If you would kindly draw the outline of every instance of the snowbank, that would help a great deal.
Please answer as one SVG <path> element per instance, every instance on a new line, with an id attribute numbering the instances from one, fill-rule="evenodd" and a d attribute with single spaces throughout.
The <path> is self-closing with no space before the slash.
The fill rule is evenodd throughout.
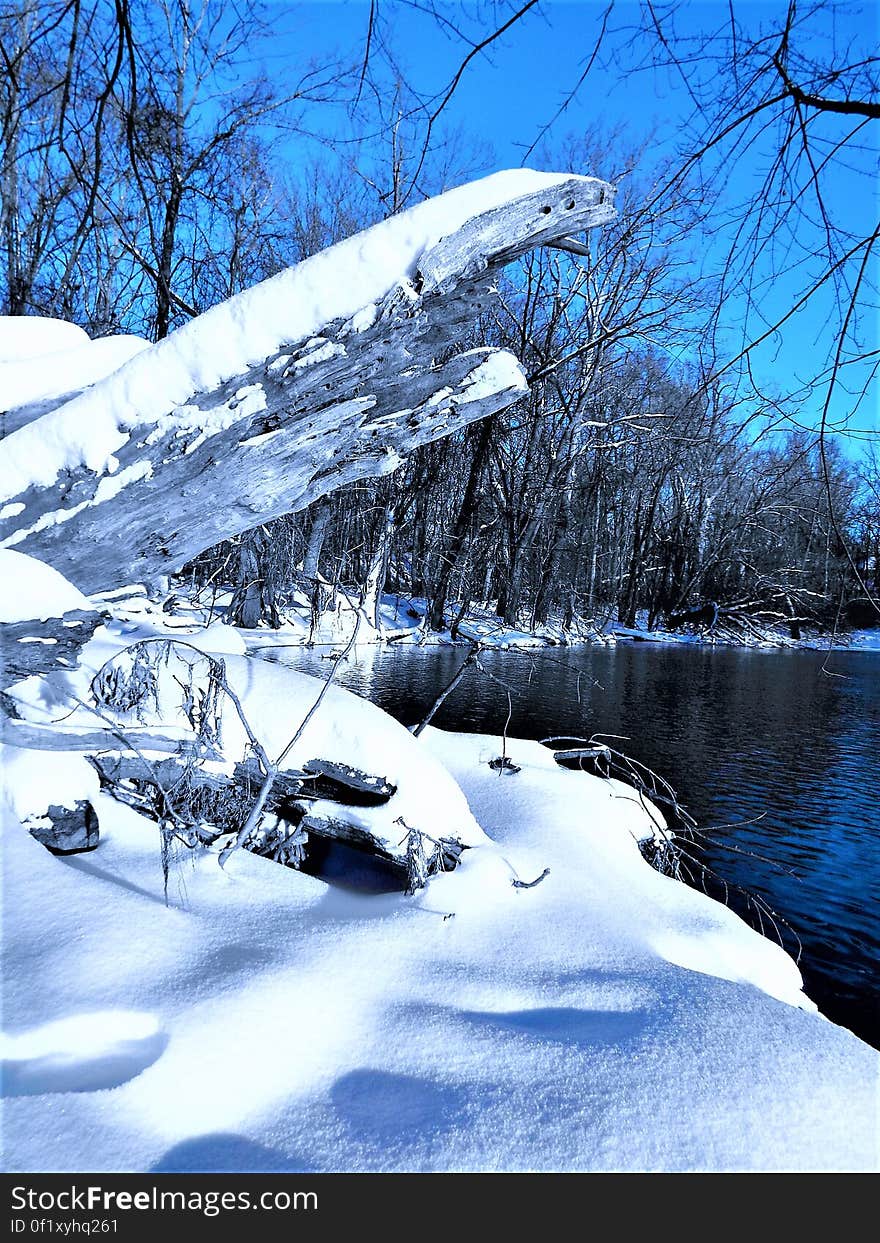
<path id="1" fill-rule="evenodd" d="M 150 342 L 136 336 L 124 334 L 90 341 L 86 336 L 85 341 L 59 351 L 36 353 L 37 342 L 32 343 L 33 354 L 13 354 L 6 360 L 0 359 L 0 410 L 9 411 L 21 406 L 67 397 L 89 387 L 108 376 L 137 355 L 149 348 Z M 58 326 L 61 321 L 49 321 Z"/>
<path id="2" fill-rule="evenodd" d="M 413 275 L 421 255 L 444 236 L 459 229 L 471 218 L 532 192 L 569 180 L 572 174 L 547 174 L 521 169 L 498 173 L 432 198 L 334 246 L 216 306 L 133 359 L 103 383 L 6 438 L 0 464 L 0 498 L 15 497 L 32 485 L 51 486 L 62 470 L 83 465 L 101 475 L 114 472 L 114 456 L 136 428 L 200 428 L 209 434 L 252 412 L 263 393 L 248 392 L 236 409 L 203 410 L 187 404 L 195 393 L 210 391 L 278 351 L 282 345 L 308 340 L 330 321 L 351 318 L 350 331 L 364 331 L 377 302 Z M 315 336 L 316 351 L 327 344 Z"/>
<path id="3" fill-rule="evenodd" d="M 725 1170 L 873 1168 L 877 1160 L 876 1053 L 809 1010 L 794 962 L 722 906 L 649 869 L 634 840 L 644 829 L 642 808 L 588 775 L 559 769 L 538 744 L 508 740 L 521 774 L 500 777 L 486 766 L 501 740 L 428 731 L 416 747 L 448 784 L 423 786 L 423 798 L 448 811 L 455 778 L 488 836 L 417 898 L 358 895 L 240 851 L 221 872 L 213 855 L 183 857 L 172 868 L 169 909 L 164 906 L 156 827 L 101 796 L 102 844 L 89 857 L 52 858 L 7 814 L 3 827 L 5 867 L 5 1162 L 9 1170 Z M 274 669 L 248 685 L 246 703 L 256 717 L 282 711 L 299 679 Z M 360 735 L 365 765 L 374 741 L 346 695 L 327 713 L 324 738 Z M 535 889 L 516 889 L 512 879 L 532 880 L 547 867 L 550 873 Z"/>
<path id="4" fill-rule="evenodd" d="M 793 960 L 724 907 L 649 868 L 637 844 L 654 830 L 646 808 L 628 787 L 556 766 L 549 751 L 534 742 L 508 738 L 505 748 L 521 771 L 501 776 L 488 765 L 502 750 L 501 738 L 426 731 L 419 741 L 373 705 L 332 686 L 290 758 L 293 764 L 318 755 L 357 764 L 399 786 L 388 804 L 361 812 L 373 832 L 401 833 L 398 817 L 435 836 L 457 836 L 469 846 L 455 872 L 435 877 L 419 895 L 363 895 L 239 850 L 221 871 L 216 853 L 181 851 L 171 865 L 166 906 L 157 827 L 95 789 L 94 773 L 81 755 L 15 751 L 0 758 L 4 907 L 3 1156 L 8 1171 L 563 1170 L 869 1170 L 878 1166 L 877 1052 L 815 1013 Z M 278 754 L 317 697 L 318 680 L 227 652 L 226 671 L 267 751 Z M 129 641 L 163 632 L 156 617 L 109 622 L 88 644 L 80 671 L 58 673 L 39 690 L 33 678 L 12 691 L 27 716 L 96 726 L 93 716 L 68 712 L 70 690 L 81 694 L 95 668 Z M 102 842 L 88 855 L 52 857 L 21 824 L 45 803 L 85 797 L 99 809 Z M 214 627 L 186 637 L 214 651 L 234 646 L 235 632 Z M 228 710 L 221 725 L 226 757 L 241 755 L 245 737 Z M 159 696 L 162 720 L 173 727 L 178 710 L 165 685 Z"/>
<path id="5" fill-rule="evenodd" d="M 89 337 L 82 328 L 63 320 L 37 316 L 0 316 L 0 364 L 33 359 L 58 352 L 80 348 L 89 344 Z"/>
<path id="6" fill-rule="evenodd" d="M 43 813 L 51 806 L 73 808 L 79 800 L 94 801 L 98 794 L 99 784 L 96 772 L 81 754 L 66 752 L 39 752 L 0 744 L 0 801 L 13 819 L 23 822 Z"/>
<path id="7" fill-rule="evenodd" d="M 53 617 L 60 617 L 67 611 L 80 609 L 92 612 L 93 606 L 68 580 L 55 569 L 36 559 L 9 549 L 0 548 L 0 581 L 4 585 L 0 599 L 0 623 L 11 623 L 34 619 L 43 620 Z"/>

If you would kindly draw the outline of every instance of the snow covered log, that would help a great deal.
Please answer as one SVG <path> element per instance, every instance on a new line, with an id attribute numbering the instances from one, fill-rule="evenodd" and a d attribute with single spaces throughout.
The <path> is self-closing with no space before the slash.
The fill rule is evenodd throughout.
<path id="1" fill-rule="evenodd" d="M 12 623 L 0 623 L 0 690 L 7 688 L 20 679 L 34 675 L 44 675 L 58 668 L 73 668 L 77 663 L 82 649 L 105 619 L 99 612 L 72 609 L 61 617 Z"/>
<path id="2" fill-rule="evenodd" d="M 266 802 L 264 820 L 247 847 L 255 852 L 297 867 L 308 861 L 312 839 L 342 843 L 384 862 L 412 892 L 423 885 L 430 875 L 454 869 L 465 846 L 457 837 L 434 838 L 400 822 L 399 841 L 380 834 L 360 809 L 387 804 L 397 788 L 386 780 L 334 762 L 315 759 L 296 771 L 279 771 Z M 199 838 L 202 843 L 239 831 L 241 808 L 251 805 L 265 778 L 253 759 L 236 764 L 231 774 L 188 764 L 179 756 L 146 762 L 141 755 L 100 755 L 90 759 L 104 789 L 115 798 L 152 818 L 161 819 L 168 810 L 169 791 L 174 805 L 187 800 L 187 819 L 194 823 L 194 811 L 200 821 Z M 419 874 L 413 876 L 413 857 Z"/>
<path id="3" fill-rule="evenodd" d="M 14 430 L 0 444 L 0 543 L 43 559 L 88 593 L 173 572 L 206 547 L 284 513 L 294 511 L 351 481 L 390 473 L 410 450 L 512 405 L 528 391 L 523 370 L 510 352 L 472 345 L 475 325 L 494 304 L 499 268 L 538 246 L 552 245 L 613 218 L 613 188 L 597 179 L 517 170 L 455 189 L 375 226 L 206 312 L 65 404 Z"/>

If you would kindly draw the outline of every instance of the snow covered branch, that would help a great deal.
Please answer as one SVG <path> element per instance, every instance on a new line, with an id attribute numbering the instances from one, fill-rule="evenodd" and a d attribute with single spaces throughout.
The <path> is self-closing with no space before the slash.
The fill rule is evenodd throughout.
<path id="1" fill-rule="evenodd" d="M 495 299 L 498 269 L 538 246 L 549 245 L 613 218 L 613 189 L 596 179 L 517 170 L 462 187 L 396 216 L 213 308 L 72 400 L 12 432 L 0 445 L 0 543 L 48 561 L 85 592 L 172 573 L 203 549 L 275 516 L 296 510 L 351 481 L 388 474 L 414 448 L 512 405 L 528 390 L 520 363 L 507 351 L 472 346 L 473 327 Z"/>

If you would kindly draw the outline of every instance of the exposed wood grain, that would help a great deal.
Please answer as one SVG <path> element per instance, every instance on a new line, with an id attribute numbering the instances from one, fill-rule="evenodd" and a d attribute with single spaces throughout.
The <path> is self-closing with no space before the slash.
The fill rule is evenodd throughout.
<path id="1" fill-rule="evenodd" d="M 528 391 L 517 361 L 502 351 L 473 347 L 472 334 L 479 317 L 494 304 L 498 269 L 530 250 L 612 219 L 613 190 L 603 183 L 573 178 L 478 216 L 424 253 L 413 280 L 391 291 L 370 328 L 356 332 L 350 320 L 327 323 L 319 334 L 336 351 L 316 351 L 311 341 L 294 341 L 217 389 L 193 394 L 190 405 L 244 411 L 230 426 L 203 439 L 143 427 L 117 452 L 119 478 L 127 468 L 149 466 L 151 475 L 131 482 L 108 500 L 98 497 L 100 479 L 84 468 L 72 470 L 55 486 L 0 499 L 25 508 L 0 522 L 0 540 L 49 562 L 86 593 L 172 573 L 206 547 L 281 514 L 291 512 L 348 483 L 391 472 L 412 449 L 512 405 Z M 257 414 L 238 395 L 243 388 L 259 385 L 266 404 Z"/>
<path id="2" fill-rule="evenodd" d="M 60 618 L 0 624 L 0 687 L 5 688 L 24 678 L 35 674 L 43 675 L 59 669 L 75 667 L 82 649 L 105 619 L 101 613 L 82 610 L 72 610 Z M 14 593 L 15 583 L 4 584 L 4 590 Z"/>

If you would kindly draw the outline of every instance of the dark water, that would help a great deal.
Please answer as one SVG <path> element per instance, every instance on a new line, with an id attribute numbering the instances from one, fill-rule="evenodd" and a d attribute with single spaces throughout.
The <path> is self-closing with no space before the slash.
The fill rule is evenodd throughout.
<path id="1" fill-rule="evenodd" d="M 880 1048 L 880 932 L 877 921 L 880 894 L 880 652 L 835 653 L 828 662 L 822 653 L 664 647 L 622 644 L 616 648 L 493 653 L 481 657 L 487 669 L 511 688 L 513 712 L 509 733 L 532 739 L 562 733 L 626 735 L 627 741 L 614 744 L 667 778 L 701 826 L 730 825 L 760 817 L 755 823 L 725 830 L 718 840 L 767 856 L 796 873 L 796 878 L 754 858 L 710 846 L 703 857 L 715 872 L 761 896 L 794 927 L 802 943 L 801 967 L 807 990 L 824 1014 Z M 355 662 L 337 672 L 338 682 L 369 698 L 407 724 L 419 719 L 464 658 L 461 648 L 360 648 Z M 432 723 L 449 729 L 501 732 L 508 710 L 507 691 L 477 670 L 470 670 Z M 278 655 L 297 667 L 325 676 L 329 665 L 316 654 L 287 649 Z M 790 936 L 785 947 L 797 952 Z"/>

